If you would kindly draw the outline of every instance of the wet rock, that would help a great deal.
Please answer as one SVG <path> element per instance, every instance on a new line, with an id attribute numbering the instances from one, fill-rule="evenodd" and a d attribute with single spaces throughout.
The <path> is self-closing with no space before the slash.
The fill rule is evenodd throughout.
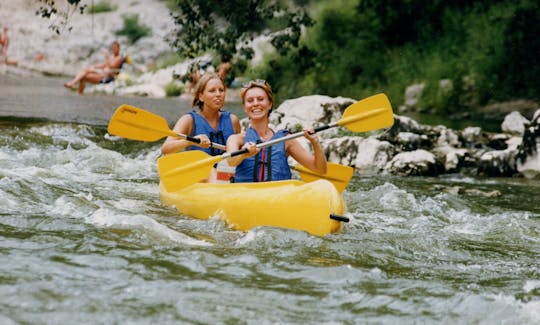
<path id="1" fill-rule="evenodd" d="M 483 131 L 480 127 L 468 127 L 464 129 L 463 129 L 459 135 L 461 141 L 465 147 L 477 147 L 478 144 L 481 144 L 487 142 L 487 133 Z"/>
<path id="2" fill-rule="evenodd" d="M 502 193 L 501 192 L 497 190 L 489 191 L 484 191 L 477 189 L 466 189 L 465 192 L 466 194 L 479 196 L 488 197 L 486 198 L 498 197 L 502 195 Z"/>
<path id="3" fill-rule="evenodd" d="M 359 144 L 365 139 L 360 137 L 346 136 L 331 139 L 323 140 L 323 146 L 327 155 L 329 161 L 350 166 L 355 166 L 355 160 L 358 155 Z M 306 144 L 309 141 L 305 140 Z"/>
<path id="4" fill-rule="evenodd" d="M 430 149 L 431 143 L 427 135 L 423 134 L 418 134 L 410 132 L 399 132 L 396 137 L 396 141 L 401 151 L 413 151 L 419 149 Z"/>
<path id="5" fill-rule="evenodd" d="M 446 146 L 446 145 L 454 147 L 461 147 L 462 144 L 460 140 L 459 135 L 456 131 L 441 126 L 438 133 L 439 137 L 437 138 L 436 145 L 439 146 Z"/>
<path id="6" fill-rule="evenodd" d="M 402 152 L 393 157 L 391 161 L 385 166 L 385 169 L 392 173 L 401 175 L 430 176 L 438 175 L 442 169 L 441 164 L 435 159 L 435 155 L 425 150 L 421 149 L 409 152 Z"/>
<path id="7" fill-rule="evenodd" d="M 344 110 L 355 101 L 349 98 L 340 97 L 334 98 L 328 96 L 316 95 L 312 95 L 284 101 L 271 115 L 270 122 L 280 128 L 288 129 L 292 132 L 300 131 L 304 127 L 316 127 L 334 122 L 340 119 Z M 335 136 L 338 132 L 340 128 L 332 128 L 318 134 L 320 138 L 330 138 Z"/>
<path id="8" fill-rule="evenodd" d="M 394 125 L 386 130 L 373 132 L 368 138 L 352 135 L 343 135 L 343 128 L 333 128 L 334 131 L 325 131 L 320 134 L 329 161 L 352 166 L 366 173 L 391 173 L 401 175 L 411 175 L 434 176 L 445 173 L 468 173 L 489 176 L 515 176 L 521 174 L 531 178 L 540 175 L 540 143 L 539 110 L 532 121 L 524 130 L 523 137 L 518 136 L 509 122 L 504 133 L 485 132 L 479 127 L 470 127 L 457 131 L 440 125 L 436 126 L 421 125 L 410 117 L 394 115 Z M 287 128 L 294 132 L 299 131 L 303 125 L 325 125 L 339 120 L 347 107 L 356 100 L 345 98 L 333 98 L 325 96 L 307 96 L 284 102 L 271 116 L 271 121 L 278 128 Z M 513 114 L 507 121 L 515 118 L 519 123 L 524 121 Z M 307 149 L 309 145 L 304 138 L 299 139 Z"/>
<path id="9" fill-rule="evenodd" d="M 408 111 L 410 109 L 412 110 L 416 110 L 417 108 L 418 102 L 423 92 L 425 87 L 425 83 L 420 83 L 422 84 L 418 84 L 412 85 L 406 88 L 405 93 L 405 107 Z"/>
<path id="10" fill-rule="evenodd" d="M 518 112 L 515 111 L 505 116 L 504 120 L 501 126 L 502 131 L 509 134 L 522 136 L 525 130 L 525 126 L 531 122 Z"/>
<path id="11" fill-rule="evenodd" d="M 517 170 L 527 178 L 535 178 L 540 176 L 540 109 L 535 112 L 535 113 L 531 122 L 526 126 L 521 143 L 518 147 L 517 162 Z"/>
<path id="12" fill-rule="evenodd" d="M 387 135 L 389 139 L 394 138 L 398 133 L 403 132 L 408 132 L 413 133 L 420 134 L 424 132 L 424 128 L 418 122 L 411 118 L 404 116 L 394 115 L 394 123 L 390 129 L 385 135 Z"/>
<path id="13" fill-rule="evenodd" d="M 492 134 L 488 135 L 486 145 L 490 148 L 497 150 L 504 150 L 508 148 L 508 146 L 507 141 L 512 138 L 512 135 L 503 133 L 495 133 L 497 134 Z"/>
<path id="14" fill-rule="evenodd" d="M 381 141 L 371 137 L 366 139 L 362 139 L 358 145 L 357 151 L 358 153 L 354 162 L 355 168 L 360 170 L 366 174 L 374 174 L 384 171 L 385 167 L 394 155 L 395 149 L 393 145 L 386 141 Z"/>
<path id="15" fill-rule="evenodd" d="M 446 153 L 444 155 L 443 159 L 441 159 L 444 163 L 444 167 L 445 171 L 451 173 L 456 172 L 464 168 L 473 166 L 476 160 L 470 154 L 469 150 L 465 149 L 458 149 L 450 147 L 447 147 Z M 436 151 L 436 153 L 440 153 L 441 151 Z M 439 146 L 439 150 L 442 148 Z"/>
<path id="16" fill-rule="evenodd" d="M 517 170 L 516 164 L 516 160 L 517 150 L 508 149 L 506 150 L 495 150 L 484 153 L 480 158 L 478 162 L 478 172 L 480 175 L 491 176 L 512 176 Z"/>

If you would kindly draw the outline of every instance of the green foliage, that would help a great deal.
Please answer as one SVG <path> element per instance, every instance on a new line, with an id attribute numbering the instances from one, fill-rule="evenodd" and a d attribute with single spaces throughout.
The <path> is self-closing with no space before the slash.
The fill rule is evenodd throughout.
<path id="1" fill-rule="evenodd" d="M 139 24 L 139 16 L 136 14 L 132 15 L 124 15 L 123 18 L 124 25 L 123 28 L 115 32 L 116 35 L 121 35 L 126 36 L 131 44 L 135 43 L 141 38 L 150 35 L 151 29 L 147 26 Z"/>
<path id="2" fill-rule="evenodd" d="M 173 81 L 166 85 L 165 90 L 167 98 L 168 97 L 175 97 L 179 96 L 183 93 L 184 89 L 184 87 L 178 83 Z"/>
<path id="3" fill-rule="evenodd" d="M 91 6 L 90 6 L 88 10 L 89 14 L 95 14 L 99 13 L 110 12 L 116 10 L 119 6 L 111 4 L 109 1 L 103 0 Z"/>
<path id="4" fill-rule="evenodd" d="M 311 26 L 312 21 L 303 8 L 294 6 L 288 2 L 279 2 L 244 0 L 176 0 L 177 13 L 173 13 L 173 17 L 178 28 L 169 40 L 171 44 L 181 54 L 188 57 L 194 57 L 210 50 L 214 50 L 220 55 L 227 55 L 232 56 L 238 53 L 246 59 L 251 59 L 253 52 L 250 43 L 256 35 L 268 34 L 272 43 L 280 53 L 287 53 L 288 49 L 298 45 L 301 35 L 301 26 Z"/>
<path id="5" fill-rule="evenodd" d="M 332 96 L 344 96 L 360 99 L 379 92 L 386 92 L 394 104 L 403 103 L 405 88 L 414 83 L 422 83 L 426 85 L 420 105 L 423 110 L 444 113 L 464 112 L 494 100 L 506 100 L 518 97 L 536 100 L 540 100 L 540 73 L 536 58 L 540 50 L 538 15 L 539 11 L 537 1 L 483 0 L 478 1 L 406 0 L 397 2 L 390 0 L 370 0 L 348 1 L 342 0 L 334 2 L 318 2 L 314 7 L 316 24 L 306 30 L 297 48 L 282 56 L 271 54 L 265 58 L 265 66 L 253 68 L 250 73 L 270 81 L 278 99 L 283 99 L 316 93 Z"/>
<path id="6" fill-rule="evenodd" d="M 64 28 L 68 27 L 68 31 L 72 29 L 69 25 L 69 21 L 72 15 L 77 11 L 81 14 L 83 14 L 87 6 L 86 4 L 80 4 L 82 0 L 67 0 L 67 6 L 64 6 L 59 10 L 56 5 L 55 0 L 39 0 L 40 5 L 39 9 L 34 13 L 42 18 L 51 19 L 52 17 L 56 17 L 53 21 L 49 26 L 49 29 L 53 30 L 57 34 L 61 34 Z"/>
<path id="7" fill-rule="evenodd" d="M 184 59 L 177 54 L 179 53 L 174 52 L 170 52 L 158 59 L 156 63 L 156 69 L 163 69 L 167 67 L 172 66 L 177 64 L 183 60 Z"/>
<path id="8" fill-rule="evenodd" d="M 243 73 L 244 66 L 249 77 L 263 78 L 269 81 L 275 90 L 277 104 L 283 99 L 316 93 L 332 96 L 344 96 L 359 99 L 381 92 L 387 93 L 395 106 L 402 103 L 406 87 L 414 83 L 422 83 L 426 86 L 420 102 L 421 109 L 428 112 L 435 111 L 449 114 L 472 109 L 493 101 L 500 101 L 522 98 L 540 101 L 540 66 L 536 62 L 540 47 L 539 28 L 540 4 L 535 0 L 451 0 L 331 0 L 322 1 L 202 0 L 167 0 L 168 4 L 178 28 L 169 40 L 174 49 L 184 57 L 193 57 L 207 52 L 235 56 L 235 74 Z M 277 51 L 266 56 L 262 65 L 253 68 L 246 64 L 255 55 L 250 42 L 258 35 L 267 35 Z M 80 0 L 69 0 L 66 12 L 59 12 L 53 0 L 39 0 L 42 5 L 36 14 L 46 18 L 56 15 L 69 18 L 74 11 L 83 12 L 85 7 Z M 119 33 L 134 42 L 148 33 L 149 29 L 138 24 L 138 16 L 124 18 L 124 27 Z"/>

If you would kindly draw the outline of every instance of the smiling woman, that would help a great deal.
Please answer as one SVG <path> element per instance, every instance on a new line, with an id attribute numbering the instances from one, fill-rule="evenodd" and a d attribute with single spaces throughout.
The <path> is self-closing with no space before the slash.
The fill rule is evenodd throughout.
<path id="1" fill-rule="evenodd" d="M 291 179 L 292 175 L 288 166 L 287 157 L 291 156 L 302 165 L 320 174 L 326 173 L 327 165 L 326 158 L 316 133 L 311 129 L 304 129 L 303 133 L 313 147 L 314 154 L 310 153 L 302 147 L 300 143 L 294 139 L 277 144 L 269 148 L 258 148 L 256 144 L 287 136 L 289 132 L 285 130 L 274 131 L 269 126 L 269 115 L 273 109 L 274 98 L 271 86 L 264 80 L 259 79 L 250 81 L 242 86 L 241 97 L 245 113 L 249 118 L 251 126 L 247 129 L 245 134 L 231 136 L 227 142 L 227 151 L 235 151 L 241 148 L 247 149 L 247 153 L 229 158 L 229 165 L 236 166 L 235 182 L 256 182 Z"/>

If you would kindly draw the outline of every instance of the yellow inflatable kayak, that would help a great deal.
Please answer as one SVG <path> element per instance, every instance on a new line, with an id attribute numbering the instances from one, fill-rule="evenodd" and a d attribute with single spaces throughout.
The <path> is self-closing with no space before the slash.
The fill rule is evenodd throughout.
<path id="1" fill-rule="evenodd" d="M 329 181 L 321 179 L 310 183 L 294 180 L 254 183 L 197 183 L 173 192 L 169 192 L 160 183 L 160 196 L 163 204 L 174 206 L 182 214 L 201 219 L 206 219 L 217 215 L 234 229 L 245 231 L 258 226 L 272 226 L 300 230 L 320 236 L 339 231 L 341 227 L 341 221 L 348 221 L 341 216 L 345 211 L 345 206 L 342 196 Z"/>

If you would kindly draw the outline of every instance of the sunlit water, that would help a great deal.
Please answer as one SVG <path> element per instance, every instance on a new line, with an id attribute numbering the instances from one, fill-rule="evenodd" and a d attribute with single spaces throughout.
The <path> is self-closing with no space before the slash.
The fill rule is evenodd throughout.
<path id="1" fill-rule="evenodd" d="M 296 231 L 261 227 L 245 233 L 231 230 L 217 219 L 202 221 L 179 215 L 174 209 L 160 205 L 155 161 L 158 156 L 159 143 L 143 143 L 107 136 L 105 129 L 85 125 L 22 123 L 5 121 L 0 124 L 0 324 L 64 324 L 291 323 L 402 324 L 423 323 L 470 324 L 540 324 L 540 181 L 519 179 L 477 179 L 454 175 L 441 178 L 368 177 L 357 174 L 344 194 L 351 220 L 341 232 L 321 238 Z M 490 191 L 499 191 L 501 196 L 485 197 Z M 464 194 L 450 194 L 458 185 Z"/>

